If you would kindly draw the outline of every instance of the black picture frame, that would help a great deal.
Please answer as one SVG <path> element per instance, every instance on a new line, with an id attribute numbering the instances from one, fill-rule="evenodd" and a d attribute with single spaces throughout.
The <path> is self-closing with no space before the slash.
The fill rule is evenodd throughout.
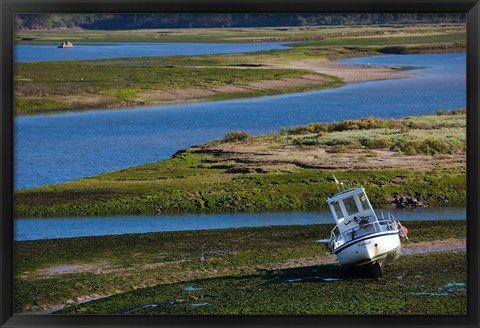
<path id="1" fill-rule="evenodd" d="M 480 5 L 477 0 L 282 0 L 185 0 L 169 1 L 89 0 L 82 1 L 42 0 L 33 1 L 23 0 L 0 0 L 2 45 L 0 53 L 1 67 L 1 167 L 0 186 L 1 190 L 0 205 L 1 215 L 0 226 L 1 242 L 0 265 L 0 327 L 134 327 L 223 326 L 227 325 L 239 327 L 293 326 L 352 327 L 381 326 L 410 327 L 479 327 L 480 300 L 479 295 L 479 225 L 480 183 L 478 174 L 480 133 L 479 108 L 480 48 Z M 361 316 L 299 315 L 210 316 L 186 315 L 181 316 L 93 315 L 13 315 L 13 164 L 14 158 L 13 139 L 13 17 L 15 13 L 70 13 L 258 13 L 394 13 L 467 13 L 467 19 L 467 250 L 468 262 L 467 287 L 467 316 L 437 315 Z"/>

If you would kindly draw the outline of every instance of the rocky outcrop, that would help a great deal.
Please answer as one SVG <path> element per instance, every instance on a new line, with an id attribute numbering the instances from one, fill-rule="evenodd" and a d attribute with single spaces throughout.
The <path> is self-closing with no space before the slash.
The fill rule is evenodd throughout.
<path id="1" fill-rule="evenodd" d="M 390 200 L 390 203 L 396 208 L 420 208 L 429 207 L 429 203 L 428 202 L 422 195 L 418 194 L 417 194 L 413 196 L 405 194 L 394 194 Z"/>
<path id="2" fill-rule="evenodd" d="M 73 48 L 73 43 L 72 43 L 69 41 L 65 41 L 59 46 L 57 47 L 60 48 Z"/>

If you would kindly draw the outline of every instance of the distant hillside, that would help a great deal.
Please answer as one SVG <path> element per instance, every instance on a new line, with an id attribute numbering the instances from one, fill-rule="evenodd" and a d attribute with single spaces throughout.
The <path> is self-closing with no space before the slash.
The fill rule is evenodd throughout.
<path id="1" fill-rule="evenodd" d="M 465 23 L 467 17 L 463 14 L 20 14 L 15 16 L 15 26 L 17 30 L 34 29 L 70 28 L 78 27 L 85 29 L 117 30 L 130 29 L 179 28 L 245 27 L 307 26 L 330 25 L 360 25 L 411 24 L 438 24 Z"/>

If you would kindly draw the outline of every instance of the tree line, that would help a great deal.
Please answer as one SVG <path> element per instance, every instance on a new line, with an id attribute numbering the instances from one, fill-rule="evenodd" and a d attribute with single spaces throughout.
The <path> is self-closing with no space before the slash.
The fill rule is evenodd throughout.
<path id="1" fill-rule="evenodd" d="M 15 15 L 15 26 L 16 30 L 34 29 L 73 28 L 111 30 L 165 28 L 194 28 L 265 27 L 296 26 L 351 25 L 419 24 L 436 24 L 465 23 L 467 17 L 463 14 L 409 14 L 401 13 L 375 14 L 363 13 L 361 14 L 19 14 Z"/>

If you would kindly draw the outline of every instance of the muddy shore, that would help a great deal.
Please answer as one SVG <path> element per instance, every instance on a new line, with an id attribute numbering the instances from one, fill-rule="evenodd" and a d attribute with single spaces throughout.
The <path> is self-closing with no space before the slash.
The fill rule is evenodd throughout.
<path id="1" fill-rule="evenodd" d="M 335 278 L 341 273 L 335 258 L 330 254 L 327 245 L 314 242 L 323 236 L 329 235 L 332 224 L 304 226 L 285 226 L 156 233 L 30 241 L 16 243 L 16 313 L 49 313 L 81 304 L 89 308 L 90 301 L 115 295 L 115 299 L 134 291 L 146 291 L 150 288 L 172 288 L 179 284 L 193 284 L 210 279 L 240 278 L 265 273 L 294 272 L 296 276 L 309 276 L 301 272 L 315 269 Z M 410 242 L 402 244 L 403 254 L 399 260 L 407 263 L 423 256 L 448 256 L 453 253 L 465 254 L 465 221 L 413 221 L 408 223 Z M 385 277 L 389 280 L 393 274 L 386 272 Z"/>

